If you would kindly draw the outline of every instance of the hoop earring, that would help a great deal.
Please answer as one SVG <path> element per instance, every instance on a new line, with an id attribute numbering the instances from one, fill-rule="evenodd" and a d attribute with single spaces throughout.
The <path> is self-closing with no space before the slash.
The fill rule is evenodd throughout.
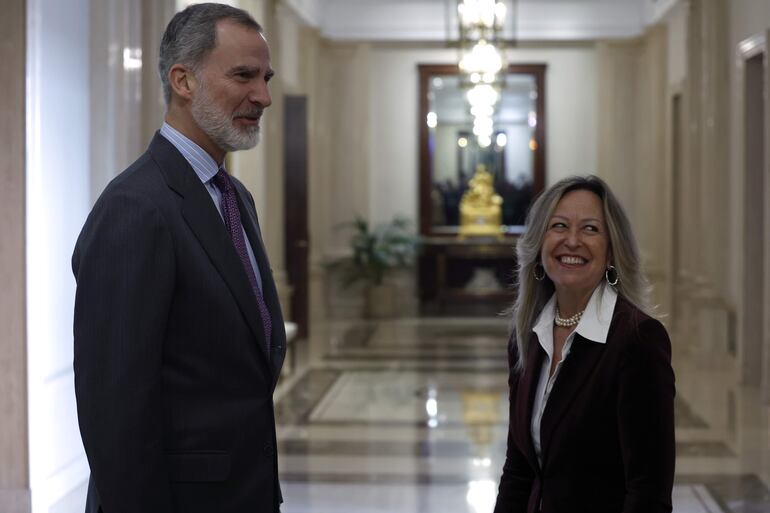
<path id="1" fill-rule="evenodd" d="M 605 274 L 605 278 L 608 284 L 612 286 L 616 286 L 619 282 L 619 274 L 614 266 L 610 265 L 606 269 Z M 611 273 L 614 274 L 614 279 L 611 278 Z"/>
<path id="2" fill-rule="evenodd" d="M 546 275 L 544 267 L 538 261 L 533 269 L 533 274 L 534 278 L 538 281 L 543 281 Z M 538 273 L 538 267 L 541 271 L 539 275 Z"/>

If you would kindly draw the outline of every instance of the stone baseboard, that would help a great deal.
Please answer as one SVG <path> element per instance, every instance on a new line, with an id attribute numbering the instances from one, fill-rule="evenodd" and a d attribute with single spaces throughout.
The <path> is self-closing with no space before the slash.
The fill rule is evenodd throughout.
<path id="1" fill-rule="evenodd" d="M 0 489 L 0 512 L 5 513 L 31 513 L 31 507 L 30 490 L 25 488 L 26 489 Z"/>

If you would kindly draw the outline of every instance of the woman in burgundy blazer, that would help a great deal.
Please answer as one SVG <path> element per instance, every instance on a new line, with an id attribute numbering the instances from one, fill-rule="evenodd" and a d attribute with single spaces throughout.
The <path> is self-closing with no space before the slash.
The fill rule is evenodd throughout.
<path id="1" fill-rule="evenodd" d="M 638 252 L 628 219 L 606 183 L 594 176 L 565 178 L 544 192 L 533 205 L 527 217 L 527 230 L 517 245 L 519 280 L 509 352 L 510 415 L 507 454 L 494 513 L 648 513 L 671 512 L 675 453 L 673 402 L 675 393 L 670 340 L 662 324 L 647 314 L 646 281 L 641 273 Z"/>

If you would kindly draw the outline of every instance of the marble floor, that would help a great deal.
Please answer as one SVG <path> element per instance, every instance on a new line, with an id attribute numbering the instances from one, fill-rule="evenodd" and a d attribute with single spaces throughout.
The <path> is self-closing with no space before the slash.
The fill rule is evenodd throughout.
<path id="1" fill-rule="evenodd" d="M 505 450 L 507 399 L 506 320 L 495 318 L 454 318 L 403 319 L 384 322 L 334 322 L 317 328 L 310 348 L 296 348 L 302 355 L 298 370 L 283 379 L 276 393 L 280 465 L 285 503 L 283 513 L 491 513 Z M 770 408 L 762 405 L 755 389 L 739 387 L 729 370 L 700 370 L 679 350 L 675 355 L 678 395 L 676 404 L 677 458 L 674 511 L 678 513 L 754 513 L 770 511 Z"/>

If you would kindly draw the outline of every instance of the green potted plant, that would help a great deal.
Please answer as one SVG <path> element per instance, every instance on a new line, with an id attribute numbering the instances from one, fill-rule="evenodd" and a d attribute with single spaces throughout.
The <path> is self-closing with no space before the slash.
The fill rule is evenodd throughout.
<path id="1" fill-rule="evenodd" d="M 366 314 L 373 317 L 392 317 L 396 311 L 396 291 L 393 285 L 386 281 L 387 275 L 397 269 L 409 267 L 414 261 L 416 239 L 409 231 L 410 221 L 404 218 L 397 217 L 390 221 L 371 227 L 367 220 L 357 217 L 353 222 L 342 224 L 340 228 L 352 228 L 353 232 L 350 238 L 351 255 L 334 260 L 327 264 L 329 268 L 339 273 L 342 287 L 346 288 L 358 282 L 365 283 Z"/>

